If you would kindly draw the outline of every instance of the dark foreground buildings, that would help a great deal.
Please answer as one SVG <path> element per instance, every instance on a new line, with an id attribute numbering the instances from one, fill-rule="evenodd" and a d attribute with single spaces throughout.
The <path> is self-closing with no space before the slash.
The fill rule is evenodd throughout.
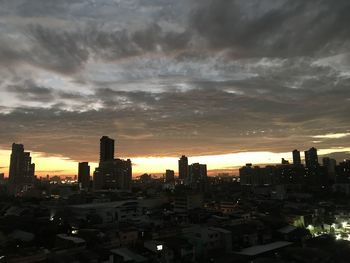
<path id="1" fill-rule="evenodd" d="M 114 140 L 103 136 L 100 143 L 100 163 L 94 174 L 94 189 L 90 187 L 89 166 L 87 162 L 79 163 L 78 181 L 51 177 L 37 179 L 34 187 L 16 198 L 0 195 L 0 262 L 50 262 L 54 263 L 69 262 L 119 262 L 204 262 L 246 263 L 253 262 L 321 262 L 325 263 L 346 262 L 350 251 L 350 191 L 347 196 L 332 192 L 328 185 L 350 186 L 350 160 L 338 164 L 331 158 L 323 158 L 321 163 L 314 157 L 317 151 L 312 150 L 308 166 L 301 162 L 300 152 L 293 151 L 293 163 L 283 159 L 281 164 L 257 168 L 250 164 L 240 169 L 241 183 L 234 177 L 223 174 L 213 177 L 207 177 L 207 166 L 199 163 L 188 164 L 188 159 L 184 156 L 179 160 L 181 179 L 176 178 L 173 170 L 167 170 L 164 178 L 145 174 L 131 181 L 131 161 L 114 158 Z M 30 157 L 20 145 L 14 145 L 13 155 L 11 159 L 11 182 L 22 182 L 26 164 L 31 164 Z M 322 192 L 312 191 L 299 185 L 317 186 Z M 308 171 L 316 171 L 314 175 Z M 0 191 L 2 186 L 0 175 Z"/>

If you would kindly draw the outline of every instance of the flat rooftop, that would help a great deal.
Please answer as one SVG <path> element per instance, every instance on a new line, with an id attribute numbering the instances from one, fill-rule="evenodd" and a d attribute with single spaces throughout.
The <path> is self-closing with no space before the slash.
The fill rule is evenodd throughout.
<path id="1" fill-rule="evenodd" d="M 249 256 L 254 256 L 268 252 L 278 249 L 286 247 L 294 243 L 290 242 L 282 241 L 278 241 L 276 242 L 270 243 L 268 244 L 255 246 L 249 247 L 238 252 L 235 253 L 237 254 Z"/>
<path id="2" fill-rule="evenodd" d="M 142 262 L 146 262 L 147 260 L 146 258 L 132 251 L 127 248 L 117 248 L 119 249 L 114 249 L 110 251 L 113 253 L 122 256 L 124 261 Z"/>

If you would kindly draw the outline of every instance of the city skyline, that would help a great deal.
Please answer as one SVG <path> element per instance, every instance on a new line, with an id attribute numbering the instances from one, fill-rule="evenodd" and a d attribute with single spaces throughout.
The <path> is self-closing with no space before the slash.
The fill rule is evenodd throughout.
<path id="1" fill-rule="evenodd" d="M 348 27 L 350 6 L 346 0 L 334 2 L 322 0 L 301 1 L 285 0 L 248 1 L 202 0 L 154 0 L 150 1 L 132 0 L 71 1 L 65 0 L 13 0 L 0 3 L 0 172 L 8 174 L 9 154 L 12 142 L 23 143 L 32 154 L 39 175 L 75 175 L 78 162 L 89 161 L 93 169 L 98 165 L 97 142 L 101 135 L 107 134 L 118 141 L 116 155 L 134 160 L 134 174 L 148 173 L 163 173 L 167 169 L 176 169 L 178 157 L 184 154 L 192 157 L 191 162 L 207 163 L 209 170 L 235 171 L 249 160 L 257 164 L 278 163 L 281 158 L 291 159 L 290 151 L 295 148 L 302 151 L 315 146 L 321 154 L 333 156 L 339 161 L 350 157 L 350 125 L 349 118 L 350 88 L 350 38 Z"/>
<path id="2" fill-rule="evenodd" d="M 0 262 L 149 263 L 205 263 L 298 262 L 347 263 L 350 248 L 350 0 L 311 0 L 0 0 Z"/>
<path id="3" fill-rule="evenodd" d="M 274 153 L 262 152 L 250 153 L 252 152 L 223 155 L 211 156 L 182 156 L 182 158 L 188 158 L 187 165 L 191 163 L 204 163 L 208 165 L 208 175 L 212 176 L 222 173 L 229 173 L 238 176 L 238 170 L 246 164 L 251 163 L 255 166 L 259 166 L 279 164 L 284 160 L 293 163 L 294 158 L 293 153 L 298 149 L 294 149 L 293 151 L 282 153 Z M 132 158 L 133 174 L 132 172 L 133 177 L 137 177 L 145 173 L 149 173 L 158 176 L 164 175 L 166 170 L 174 170 L 178 177 L 179 175 L 179 160 L 180 156 L 176 157 L 142 158 Z M 70 164 L 69 169 L 57 171 L 49 170 L 41 170 L 40 167 L 56 165 L 62 161 L 62 159 L 54 157 L 41 157 L 34 154 L 29 150 L 30 154 L 34 155 L 33 161 L 39 169 L 37 169 L 35 174 L 40 177 L 46 177 L 46 175 L 55 176 L 77 176 L 80 164 L 85 162 L 76 162 L 71 160 L 67 161 Z M 331 150 L 317 149 L 319 161 L 324 157 L 334 158 L 338 162 L 345 160 L 336 155 L 336 150 Z M 113 142 L 112 150 L 108 150 L 110 158 L 114 158 L 114 139 L 106 136 L 102 136 L 101 141 L 105 140 Z M 99 166 L 98 161 L 87 161 L 92 171 Z M 299 154 L 301 159 L 301 163 L 305 164 L 306 163 L 304 151 L 300 149 Z M 0 172 L 4 172 L 7 176 L 9 172 L 9 167 L 0 166 L 1 168 Z M 236 161 L 238 165 L 232 166 L 225 166 L 226 163 L 230 163 Z M 10 150 L 8 158 L 10 160 L 11 154 Z M 115 158 L 125 158 L 120 155 Z M 97 150 L 97 155 L 96 160 L 99 159 Z M 147 167 L 151 170 L 143 170 Z M 305 149 L 307 151 L 315 148 Z M 259 162 L 259 160 L 266 160 L 263 162 Z M 159 163 L 160 158 L 163 162 Z M 103 147 L 99 149 L 102 151 Z M 99 146 L 102 147 L 103 143 Z"/>

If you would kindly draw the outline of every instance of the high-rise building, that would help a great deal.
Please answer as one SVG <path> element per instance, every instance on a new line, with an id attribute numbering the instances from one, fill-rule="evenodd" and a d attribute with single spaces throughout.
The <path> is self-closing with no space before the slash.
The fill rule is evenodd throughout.
<path id="1" fill-rule="evenodd" d="M 132 176 L 132 164 L 130 159 L 127 160 L 117 159 L 114 158 L 114 140 L 104 135 L 100 140 L 100 162 L 94 173 L 93 180 L 94 189 L 118 189 L 129 190 L 131 186 Z"/>
<path id="2" fill-rule="evenodd" d="M 166 170 L 165 177 L 165 183 L 172 184 L 175 182 L 175 174 L 173 170 Z"/>
<path id="3" fill-rule="evenodd" d="M 207 166 L 204 164 L 194 163 L 189 166 L 189 181 L 192 188 L 203 191 L 205 191 L 207 187 Z"/>
<path id="4" fill-rule="evenodd" d="M 100 168 L 101 167 L 96 167 L 94 172 L 93 175 L 93 189 L 96 190 L 100 190 L 104 188 L 104 176 Z"/>
<path id="5" fill-rule="evenodd" d="M 189 166 L 189 175 L 191 183 L 202 179 L 207 177 L 207 168 L 205 164 L 194 163 Z"/>
<path id="6" fill-rule="evenodd" d="M 336 164 L 337 166 L 336 160 L 328 157 L 324 157 L 322 160 L 323 165 L 326 170 L 326 171 L 328 178 L 334 182 L 335 181 L 336 171 Z"/>
<path id="7" fill-rule="evenodd" d="M 9 182 L 11 186 L 11 191 L 15 194 L 22 190 L 26 185 L 30 185 L 34 183 L 35 165 L 32 161 L 32 159 L 29 152 L 24 152 L 24 146 L 21 144 L 12 143 L 12 151 L 10 159 L 9 178 Z"/>
<path id="8" fill-rule="evenodd" d="M 129 190 L 131 188 L 132 174 L 132 164 L 130 159 L 125 160 L 119 159 L 115 159 L 116 170 L 117 188 L 125 190 Z"/>
<path id="9" fill-rule="evenodd" d="M 115 150 L 114 145 L 115 141 L 107 136 L 103 136 L 100 140 L 100 163 L 102 162 L 109 161 L 113 161 L 114 159 L 114 152 Z"/>
<path id="10" fill-rule="evenodd" d="M 35 165 L 36 164 L 32 163 L 32 159 L 29 152 L 24 152 L 24 168 L 25 182 L 30 183 L 32 183 L 35 175 Z"/>
<path id="11" fill-rule="evenodd" d="M 305 163 L 307 168 L 310 169 L 317 169 L 319 166 L 317 151 L 317 149 L 313 147 L 306 151 L 305 152 Z"/>
<path id="12" fill-rule="evenodd" d="M 179 160 L 178 163 L 178 167 L 179 179 L 187 183 L 187 182 L 189 178 L 189 174 L 188 159 L 187 157 L 183 155 Z"/>
<path id="13" fill-rule="evenodd" d="M 90 185 L 90 167 L 88 162 L 80 162 L 78 166 L 78 182 L 81 189 L 88 189 Z"/>
<path id="14" fill-rule="evenodd" d="M 292 153 L 293 157 L 293 164 L 296 166 L 300 166 L 301 164 L 301 160 L 300 151 L 299 151 L 295 149 L 295 151 L 294 149 Z"/>
<path id="15" fill-rule="evenodd" d="M 12 151 L 10 159 L 9 176 L 9 181 L 11 184 L 15 184 L 19 183 L 23 181 L 24 173 L 24 148 L 22 144 L 17 144 L 13 143 L 12 146 Z"/>

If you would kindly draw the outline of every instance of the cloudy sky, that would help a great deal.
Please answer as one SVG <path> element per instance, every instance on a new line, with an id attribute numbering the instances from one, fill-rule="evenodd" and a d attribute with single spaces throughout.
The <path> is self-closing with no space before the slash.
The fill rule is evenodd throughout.
<path id="1" fill-rule="evenodd" d="M 166 167 L 176 169 L 176 158 L 181 155 L 198 156 L 192 160 L 207 162 L 210 169 L 229 169 L 251 160 L 256 163 L 278 162 L 281 156 L 291 158 L 289 152 L 295 148 L 303 150 L 315 145 L 324 154 L 334 155 L 338 160 L 350 155 L 350 2 L 346 0 L 231 0 L 0 0 L 0 171 L 7 171 L 9 150 L 12 142 L 24 143 L 26 149 L 33 152 L 39 173 L 62 174 L 76 174 L 76 161 L 96 162 L 98 158 L 98 141 L 103 134 L 117 139 L 117 156 L 133 158 L 136 172 L 162 172 Z"/>

